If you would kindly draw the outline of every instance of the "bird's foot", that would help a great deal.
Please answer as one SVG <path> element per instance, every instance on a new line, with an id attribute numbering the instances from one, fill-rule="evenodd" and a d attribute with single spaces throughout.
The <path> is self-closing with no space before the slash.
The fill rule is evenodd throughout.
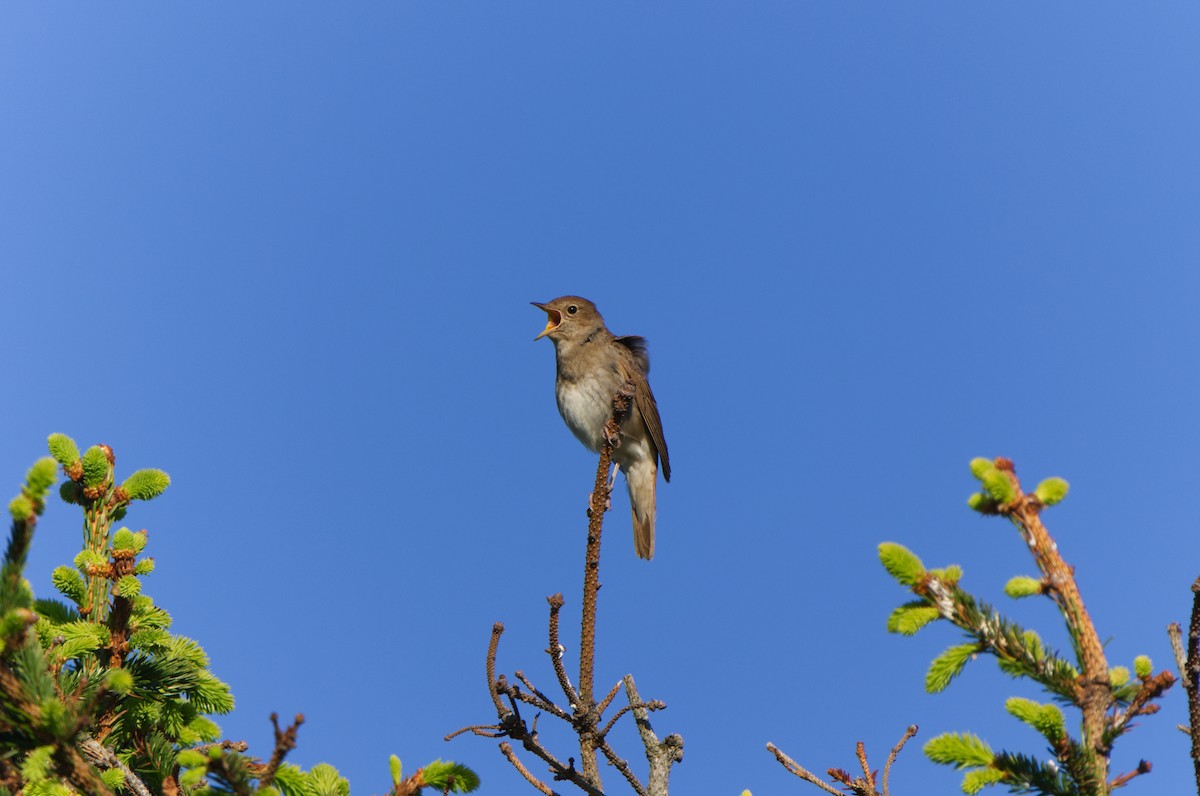
<path id="1" fill-rule="evenodd" d="M 597 502 L 595 493 L 589 493 L 588 500 L 587 516 L 591 518 L 596 510 L 597 506 Z M 605 512 L 611 509 L 611 490 L 607 490 L 601 511 Z"/>
<path id="2" fill-rule="evenodd" d="M 609 420 L 605 425 L 602 432 L 604 440 L 608 445 L 615 449 L 620 446 L 620 434 L 619 429 L 613 421 Z"/>

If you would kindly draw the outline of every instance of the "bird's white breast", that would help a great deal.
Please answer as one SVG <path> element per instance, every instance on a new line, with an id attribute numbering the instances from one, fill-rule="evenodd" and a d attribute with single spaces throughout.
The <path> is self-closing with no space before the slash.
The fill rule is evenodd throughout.
<path id="1" fill-rule="evenodd" d="M 599 452 L 602 446 L 602 437 L 604 425 L 611 416 L 613 391 L 599 379 L 592 377 L 587 377 L 573 381 L 560 381 L 556 391 L 557 404 L 560 412 L 569 428 L 584 445 L 595 452 Z"/>

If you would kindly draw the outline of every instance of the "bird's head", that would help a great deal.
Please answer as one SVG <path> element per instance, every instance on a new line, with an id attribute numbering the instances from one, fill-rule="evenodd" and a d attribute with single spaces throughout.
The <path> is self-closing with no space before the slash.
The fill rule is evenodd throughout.
<path id="1" fill-rule="evenodd" d="M 571 341 L 589 336 L 597 327 L 603 327 L 603 320 L 593 303 L 586 299 L 576 296 L 564 296 L 543 304 L 536 302 L 530 302 L 546 313 L 548 320 L 545 328 L 534 340 L 547 336 L 556 344 L 561 341 Z"/>

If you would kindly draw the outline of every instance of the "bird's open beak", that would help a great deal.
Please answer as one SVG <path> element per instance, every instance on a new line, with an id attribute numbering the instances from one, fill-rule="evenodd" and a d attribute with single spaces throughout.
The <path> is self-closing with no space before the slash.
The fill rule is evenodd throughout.
<path id="1" fill-rule="evenodd" d="M 531 302 L 532 305 L 544 311 L 548 317 L 547 324 L 544 330 L 534 338 L 535 341 L 542 338 L 553 332 L 561 324 L 562 316 L 560 312 L 537 302 Z"/>

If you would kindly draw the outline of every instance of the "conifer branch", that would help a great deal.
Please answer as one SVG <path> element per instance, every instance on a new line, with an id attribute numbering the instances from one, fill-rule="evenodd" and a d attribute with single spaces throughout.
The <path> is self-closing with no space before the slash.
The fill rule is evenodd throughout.
<path id="1" fill-rule="evenodd" d="M 560 687 L 567 698 L 569 704 L 577 708 L 581 703 L 580 697 L 571 683 L 563 661 L 564 646 L 560 643 L 559 628 L 560 611 L 565 602 L 562 593 L 557 593 L 547 598 L 550 609 L 550 614 L 548 626 L 549 645 L 546 651 L 550 657 L 553 668 Z"/>
<path id="2" fill-rule="evenodd" d="M 1108 665 L 1099 636 L 1085 606 L 1071 567 L 1064 560 L 1038 515 L 1045 505 L 1036 494 L 1024 494 L 1011 460 L 1001 457 L 996 459 L 996 469 L 1010 480 L 1015 491 L 1014 498 L 998 506 L 998 513 L 1009 518 L 1019 529 L 1043 576 L 1047 592 L 1058 605 L 1068 627 L 1082 670 L 1076 684 L 1076 701 L 1083 714 L 1083 742 L 1094 750 L 1098 776 L 1102 782 L 1107 776 L 1109 747 L 1105 740 L 1105 716 L 1112 702 Z"/>
<path id="3" fill-rule="evenodd" d="M 493 626 L 486 659 L 486 673 L 489 692 L 498 716 L 504 718 L 505 710 L 497 690 L 497 679 L 495 673 L 496 659 L 500 637 L 504 631 L 504 623 L 496 622 Z"/>
<path id="4" fill-rule="evenodd" d="M 137 796 L 152 796 L 150 791 L 137 775 L 110 750 L 91 737 L 83 736 L 79 742 L 79 747 L 84 756 L 95 766 L 105 769 L 120 769 L 124 777 L 124 787 Z"/>
<path id="5" fill-rule="evenodd" d="M 296 747 L 296 738 L 299 727 L 305 722 L 304 714 L 296 714 L 293 723 L 281 731 L 278 721 L 278 715 L 273 712 L 269 716 L 273 727 L 275 745 L 271 756 L 267 764 L 258 776 L 260 788 L 271 785 L 274 781 L 276 773 L 287 753 Z"/>
<path id="6" fill-rule="evenodd" d="M 623 680 L 629 702 L 632 708 L 650 767 L 646 789 L 649 796 L 666 796 L 671 765 L 682 761 L 684 744 L 683 737 L 677 734 L 670 734 L 660 742 L 653 730 L 649 718 L 650 709 L 665 708 L 665 704 L 659 702 L 649 703 L 643 702 L 638 692 L 632 675 L 627 674 Z"/>
<path id="7" fill-rule="evenodd" d="M 666 707 L 662 702 L 642 702 L 629 675 L 612 688 L 598 705 L 595 700 L 595 642 L 600 553 L 604 513 L 608 510 L 611 491 L 608 476 L 614 448 L 619 444 L 620 421 L 630 411 L 634 385 L 628 384 L 613 399 L 613 416 L 607 423 L 589 506 L 580 638 L 580 673 L 578 689 L 571 683 L 563 658 L 564 647 L 560 642 L 560 616 L 565 600 L 560 592 L 547 598 L 549 612 L 547 654 L 570 711 L 558 705 L 518 669 L 515 676 L 526 691 L 495 672 L 499 640 L 504 628 L 499 622 L 494 625 L 487 653 L 486 670 L 489 693 L 499 721 L 493 725 L 471 725 L 447 734 L 446 741 L 468 732 L 478 736 L 510 738 L 519 741 L 524 748 L 546 763 L 555 780 L 571 782 L 591 796 L 603 796 L 596 753 L 600 753 L 622 774 L 639 796 L 665 796 L 670 766 L 682 759 L 683 738 L 673 734 L 660 742 L 649 727 L 648 711 Z M 535 725 L 531 728 L 521 716 L 518 703 L 524 703 L 568 723 L 579 739 L 581 769 L 575 769 L 575 757 L 564 764 L 541 743 Z M 644 786 L 606 740 L 619 717 L 630 710 L 634 713 L 650 765 L 648 784 Z M 501 751 L 522 777 L 542 793 L 553 793 L 520 762 L 510 744 L 501 743 Z M 618 711 L 605 725 L 603 715 L 624 684 L 630 705 Z"/>
<path id="8" fill-rule="evenodd" d="M 499 747 L 500 751 L 524 778 L 540 792 L 548 796 L 558 796 L 558 794 L 535 777 L 523 764 L 516 755 L 510 744 L 506 742 L 502 742 Z"/>
<path id="9" fill-rule="evenodd" d="M 1044 735 L 1055 758 L 1047 761 L 1009 752 L 993 753 L 984 741 L 970 734 L 946 733 L 926 744 L 925 753 L 936 762 L 969 769 L 962 783 L 968 793 L 994 783 L 1051 796 L 1073 792 L 1085 796 L 1104 796 L 1150 768 L 1149 764 L 1109 781 L 1110 757 L 1113 741 L 1132 727 L 1132 719 L 1159 711 L 1154 703 L 1176 680 L 1169 671 L 1154 675 L 1149 657 L 1139 655 L 1133 663 L 1139 683 L 1130 681 L 1128 668 L 1111 669 L 1073 573 L 1039 517 L 1044 508 L 1060 503 L 1070 488 L 1062 478 L 1047 478 L 1033 492 L 1024 493 L 1011 460 L 975 458 L 969 467 L 983 489 L 969 498 L 968 505 L 981 514 L 1003 516 L 1015 525 L 1040 570 L 1041 580 L 1022 576 L 1011 579 L 1004 590 L 1013 598 L 1044 595 L 1053 601 L 1065 621 L 1077 666 L 1046 649 L 1036 633 L 1021 628 L 959 587 L 962 571 L 957 565 L 929 571 L 914 554 L 894 542 L 880 545 L 880 560 L 891 575 L 923 600 L 900 605 L 888 619 L 888 631 L 911 635 L 939 617 L 965 630 L 975 641 L 950 648 L 936 658 L 926 677 L 926 690 L 940 692 L 980 650 L 993 653 L 1002 670 L 1011 675 L 1029 677 L 1082 712 L 1082 740 L 1074 740 L 1065 729 L 1061 710 L 1053 705 L 1041 705 L 1020 697 L 1007 700 L 1006 710 Z"/>
<path id="10" fill-rule="evenodd" d="M 841 791 L 826 783 L 799 763 L 791 758 L 772 743 L 768 742 L 766 747 L 776 758 L 785 769 L 804 780 L 835 796 L 843 796 Z"/>
<path id="11" fill-rule="evenodd" d="M 885 763 L 883 774 L 883 796 L 890 796 L 889 785 L 890 770 L 898 755 L 903 748 L 907 741 L 916 735 L 918 731 L 918 727 L 915 723 L 907 727 L 904 734 L 891 751 Z"/>
<path id="12" fill-rule="evenodd" d="M 891 767 L 907 741 L 916 735 L 918 728 L 915 724 L 907 727 L 901 738 L 891 750 L 884 767 L 882 783 L 882 794 L 878 789 L 877 772 L 871 770 L 866 753 L 865 744 L 861 741 L 857 742 L 855 750 L 856 758 L 863 773 L 861 777 L 853 777 L 843 769 L 831 768 L 826 772 L 833 781 L 840 784 L 846 791 L 854 796 L 890 796 L 889 781 Z M 771 743 L 767 743 L 767 748 L 789 772 L 829 793 L 843 796 L 843 792 L 805 768 Z"/>

